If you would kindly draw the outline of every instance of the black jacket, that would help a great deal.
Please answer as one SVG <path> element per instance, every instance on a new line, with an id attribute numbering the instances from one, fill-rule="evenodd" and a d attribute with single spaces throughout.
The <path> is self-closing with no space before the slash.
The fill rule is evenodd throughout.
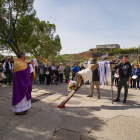
<path id="1" fill-rule="evenodd" d="M 45 75 L 47 70 L 48 72 L 49 70 L 49 76 L 52 72 L 52 70 L 50 66 L 49 67 L 45 67 L 44 69 Z"/>
<path id="2" fill-rule="evenodd" d="M 68 67 L 68 73 L 70 73 L 70 67 Z M 64 70 L 65 74 L 66 72 L 66 67 Z"/>
<path id="3" fill-rule="evenodd" d="M 38 74 L 40 74 L 40 69 L 44 69 L 42 70 L 44 71 L 45 66 L 38 66 Z"/>
<path id="4" fill-rule="evenodd" d="M 92 72 L 92 81 L 99 81 L 99 74 L 97 68 Z"/>
<path id="5" fill-rule="evenodd" d="M 84 67 L 80 67 L 80 71 L 86 68 Z"/>
<path id="6" fill-rule="evenodd" d="M 115 67 L 114 69 L 120 68 L 119 69 L 120 78 L 128 78 L 132 76 L 132 67 L 130 63 L 128 62 L 126 63 L 121 63 L 116 66 Z"/>
<path id="7" fill-rule="evenodd" d="M 5 61 L 5 65 L 6 73 L 11 73 L 10 69 L 9 68 L 9 62 L 7 61 Z M 11 69 L 12 67 L 12 63 L 10 61 Z"/>

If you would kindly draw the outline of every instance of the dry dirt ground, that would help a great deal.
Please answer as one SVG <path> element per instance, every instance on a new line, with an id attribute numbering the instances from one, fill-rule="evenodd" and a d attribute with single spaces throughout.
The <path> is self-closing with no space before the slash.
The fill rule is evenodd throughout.
<path id="1" fill-rule="evenodd" d="M 110 85 L 101 87 L 101 99 L 97 99 L 97 92 L 95 88 L 94 95 L 91 99 L 87 97 L 90 91 L 90 86 L 86 85 L 82 86 L 80 90 L 76 93 L 66 105 L 66 108 L 60 109 L 57 107 L 66 97 L 69 93 L 67 90 L 67 84 L 63 83 L 63 84 L 47 86 L 45 85 L 33 85 L 33 89 L 32 96 L 33 98 L 32 102 L 32 106 L 28 112 L 28 114 L 23 116 L 16 116 L 12 111 L 12 86 L 0 87 L 0 139 L 3 140 L 123 140 L 140 140 L 140 90 L 129 89 L 128 99 L 126 104 L 122 104 L 124 90 L 122 88 L 121 102 L 112 104 L 111 101 L 111 89 Z M 114 100 L 116 97 L 117 89 L 114 85 Z"/>

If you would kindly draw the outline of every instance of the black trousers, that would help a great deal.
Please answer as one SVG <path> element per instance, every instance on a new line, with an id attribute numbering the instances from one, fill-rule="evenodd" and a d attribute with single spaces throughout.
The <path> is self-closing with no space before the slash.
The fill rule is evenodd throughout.
<path id="1" fill-rule="evenodd" d="M 63 74 L 59 74 L 60 82 L 63 83 Z"/>
<path id="2" fill-rule="evenodd" d="M 112 81 L 112 86 L 114 83 L 114 79 L 115 81 L 115 85 L 118 86 L 118 84 L 119 78 L 115 78 L 113 75 L 112 78 L 113 76 Z"/>
<path id="3" fill-rule="evenodd" d="M 133 88 L 137 88 L 135 87 L 139 88 L 139 78 L 135 79 L 133 79 Z M 137 86 L 136 87 L 136 82 L 137 82 Z M 137 81 L 136 81 L 136 80 L 137 80 Z"/>
<path id="4" fill-rule="evenodd" d="M 76 79 L 75 78 L 75 75 L 77 74 L 73 73 L 72 74 L 72 80 Z"/>
<path id="5" fill-rule="evenodd" d="M 119 99 L 120 98 L 120 94 L 122 87 L 123 85 L 124 87 L 124 100 L 126 100 L 128 92 L 128 89 L 129 85 L 127 85 L 128 78 L 120 78 L 118 82 L 118 91 L 117 98 Z"/>
<path id="6" fill-rule="evenodd" d="M 9 73 L 5 72 L 6 77 L 10 76 L 9 77 L 9 84 L 11 84 L 11 72 L 7 72 Z M 7 84 L 7 77 L 5 80 L 5 84 Z"/>
<path id="7" fill-rule="evenodd" d="M 114 79 L 115 79 L 113 74 L 112 77 L 112 86 L 114 83 Z M 99 77 L 99 79 L 100 79 L 100 78 Z"/>
<path id="8" fill-rule="evenodd" d="M 130 82 L 130 88 L 134 88 L 133 79 L 131 79 Z"/>
<path id="9" fill-rule="evenodd" d="M 59 79 L 59 74 L 57 74 L 57 82 L 59 82 L 59 81 L 60 77 Z"/>
<path id="10" fill-rule="evenodd" d="M 119 78 L 116 78 L 115 81 L 115 85 L 118 86 L 118 84 Z"/>
<path id="11" fill-rule="evenodd" d="M 46 84 L 49 85 L 50 85 L 51 79 L 51 75 L 50 74 L 46 74 Z"/>
<path id="12" fill-rule="evenodd" d="M 69 80 L 69 75 L 67 75 L 69 74 L 65 75 L 65 82 L 67 83 Z"/>
<path id="13" fill-rule="evenodd" d="M 39 80 L 40 84 L 44 84 L 45 79 L 45 75 L 43 74 L 42 76 L 40 73 L 39 78 Z"/>
<path id="14" fill-rule="evenodd" d="M 4 81 L 3 79 L 1 82 L 0 80 L 1 86 L 4 82 Z"/>

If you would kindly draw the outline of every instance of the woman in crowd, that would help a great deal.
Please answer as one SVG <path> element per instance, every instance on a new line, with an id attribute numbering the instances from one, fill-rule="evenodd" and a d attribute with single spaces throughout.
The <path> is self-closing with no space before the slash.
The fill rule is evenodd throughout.
<path id="1" fill-rule="evenodd" d="M 139 65 L 135 65 L 135 69 L 134 67 L 132 73 L 133 77 L 134 75 L 138 78 L 134 79 L 133 80 L 133 84 L 135 85 L 133 85 L 135 89 L 136 89 L 140 89 L 139 86 L 140 72 Z M 136 87 L 136 80 L 137 82 L 137 88 Z"/>
<path id="2" fill-rule="evenodd" d="M 55 72 L 56 70 L 56 67 L 54 63 L 53 62 L 51 67 L 52 71 L 52 77 Z"/>
<path id="3" fill-rule="evenodd" d="M 63 78 L 64 68 L 61 62 L 60 65 L 58 69 L 59 73 L 60 81 L 60 83 L 63 83 Z"/>

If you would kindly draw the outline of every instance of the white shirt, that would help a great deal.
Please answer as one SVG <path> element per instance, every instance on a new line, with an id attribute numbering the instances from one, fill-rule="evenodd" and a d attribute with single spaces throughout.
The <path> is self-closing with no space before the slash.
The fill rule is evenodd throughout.
<path id="1" fill-rule="evenodd" d="M 9 66 L 9 70 L 12 70 L 13 68 L 13 64 L 11 68 L 11 63 L 7 61 L 5 61 L 3 65 L 3 68 L 5 72 L 6 70 L 5 65 L 6 67 L 6 62 L 8 62 Z"/>
<path id="2" fill-rule="evenodd" d="M 34 72 L 34 67 L 37 66 L 38 66 L 38 64 L 36 58 L 35 58 L 32 60 L 34 64 L 33 63 L 33 67 L 31 64 L 29 64 L 30 68 L 30 73 Z"/>

